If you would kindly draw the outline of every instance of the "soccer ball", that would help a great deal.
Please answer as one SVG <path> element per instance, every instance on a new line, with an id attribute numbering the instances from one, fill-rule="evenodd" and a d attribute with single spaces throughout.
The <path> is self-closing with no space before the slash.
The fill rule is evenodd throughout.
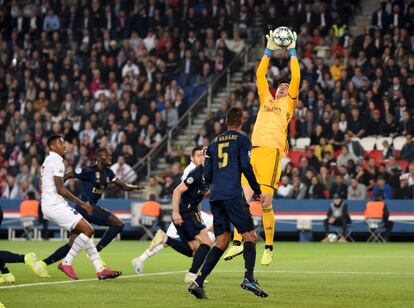
<path id="1" fill-rule="evenodd" d="M 328 236 L 328 240 L 330 243 L 334 243 L 337 242 L 338 238 L 337 234 L 333 233 L 330 233 Z"/>
<path id="2" fill-rule="evenodd" d="M 273 31 L 273 39 L 276 45 L 277 45 L 280 47 L 286 47 L 292 43 L 292 33 L 290 29 L 286 27 L 282 26 L 277 28 Z"/>

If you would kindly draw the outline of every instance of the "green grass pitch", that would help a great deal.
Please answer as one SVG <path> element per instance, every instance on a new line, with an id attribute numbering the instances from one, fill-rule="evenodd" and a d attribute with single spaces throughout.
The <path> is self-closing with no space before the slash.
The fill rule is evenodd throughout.
<path id="1" fill-rule="evenodd" d="M 72 283 L 53 265 L 48 268 L 53 278 L 47 279 L 36 278 L 24 264 L 12 264 L 8 267 L 15 275 L 18 282 L 14 285 L 48 282 L 70 282 L 62 284 L 32 285 L 19 288 L 0 288 L 0 301 L 9 308 L 18 307 L 191 307 L 198 305 L 205 307 L 396 307 L 413 307 L 414 283 L 414 244 L 323 244 L 277 243 L 273 264 L 268 267 L 256 266 L 256 277 L 263 288 L 270 294 L 265 300 L 239 288 L 243 273 L 243 260 L 242 255 L 231 261 L 221 261 L 208 279 L 206 290 L 211 300 L 200 303 L 187 292 L 187 286 L 183 281 L 184 274 L 192 261 L 188 258 L 180 255 L 169 248 L 148 260 L 144 269 L 146 274 L 140 277 L 135 277 L 130 260 L 145 250 L 149 242 L 127 241 L 118 241 L 113 243 L 103 251 L 102 255 L 110 267 L 124 271 L 122 279 L 107 281 L 88 280 L 95 277 L 93 267 L 82 253 L 78 256 L 74 265 L 78 275 L 87 281 Z M 16 242 L 0 241 L 0 249 L 23 253 L 32 251 L 37 253 L 39 257 L 45 257 L 61 244 L 61 242 Z M 262 242 L 258 246 L 257 264 L 259 264 L 263 246 Z"/>

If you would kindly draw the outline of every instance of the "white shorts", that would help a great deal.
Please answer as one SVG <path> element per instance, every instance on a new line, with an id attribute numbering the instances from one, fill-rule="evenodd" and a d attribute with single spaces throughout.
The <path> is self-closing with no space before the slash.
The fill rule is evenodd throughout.
<path id="1" fill-rule="evenodd" d="M 80 220 L 83 218 L 81 214 L 67 204 L 60 204 L 62 205 L 44 206 L 42 204 L 42 211 L 46 219 L 50 221 L 55 223 L 61 227 L 66 229 L 69 231 L 76 227 Z"/>
<path id="2" fill-rule="evenodd" d="M 212 227 L 213 223 L 213 216 L 201 211 L 201 217 L 203 221 L 207 228 L 208 229 L 210 229 Z M 177 231 L 173 223 L 171 223 L 168 228 L 166 233 L 167 235 L 168 236 L 174 239 L 180 238 L 179 237 L 179 235 L 177 233 Z M 208 233 L 210 238 L 212 242 L 215 242 L 215 237 L 214 233 L 209 231 Z"/>

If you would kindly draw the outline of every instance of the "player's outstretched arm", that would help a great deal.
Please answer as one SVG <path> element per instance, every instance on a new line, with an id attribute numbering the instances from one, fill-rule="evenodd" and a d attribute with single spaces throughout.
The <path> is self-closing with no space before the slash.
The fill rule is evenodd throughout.
<path id="1" fill-rule="evenodd" d="M 294 107 L 296 106 L 297 100 L 299 93 L 300 77 L 301 79 L 300 72 L 300 68 L 298 60 L 296 54 L 296 46 L 297 34 L 293 30 L 292 35 L 292 42 L 288 47 L 288 53 L 290 57 L 291 83 L 290 81 L 289 90 L 289 96 L 290 98 L 293 102 Z"/>
<path id="2" fill-rule="evenodd" d="M 66 199 L 69 200 L 85 209 L 91 216 L 92 213 L 92 208 L 90 204 L 85 202 L 81 200 L 75 196 L 64 186 L 63 177 L 58 176 L 54 176 L 54 182 L 56 187 L 57 193 Z"/>
<path id="3" fill-rule="evenodd" d="M 256 195 L 261 195 L 262 193 L 259 185 L 254 174 L 253 169 L 250 163 L 250 158 L 251 144 L 250 140 L 246 137 L 245 139 L 241 141 L 240 154 L 240 164 L 242 173 L 243 173 L 247 180 L 250 186 Z"/>
<path id="4" fill-rule="evenodd" d="M 130 191 L 137 190 L 137 191 L 145 189 L 145 186 L 143 185 L 134 185 L 126 183 L 119 179 L 120 178 L 115 178 L 113 181 L 113 183 L 117 185 L 119 187 L 124 191 Z"/>

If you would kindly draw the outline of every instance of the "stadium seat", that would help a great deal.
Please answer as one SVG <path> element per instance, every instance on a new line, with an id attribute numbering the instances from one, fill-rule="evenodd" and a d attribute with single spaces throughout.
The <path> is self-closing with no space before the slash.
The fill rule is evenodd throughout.
<path id="1" fill-rule="evenodd" d="M 39 206 L 39 201 L 35 200 L 24 200 L 20 205 L 19 209 L 20 217 L 24 233 L 23 234 L 24 237 L 29 240 L 37 237 L 37 234 L 35 234 L 34 227 L 38 220 Z"/>
<path id="2" fill-rule="evenodd" d="M 194 86 L 193 94 L 194 100 L 200 97 L 207 89 L 207 87 L 203 86 L 196 86 L 195 88 Z"/>
<path id="3" fill-rule="evenodd" d="M 374 149 L 376 142 L 377 138 L 375 137 L 365 137 L 360 140 L 361 147 L 362 146 L 364 150 L 365 151 L 369 152 L 373 150 L 375 150 Z"/>
<path id="4" fill-rule="evenodd" d="M 306 152 L 294 150 L 289 152 L 288 156 L 293 164 L 296 166 L 300 166 L 299 165 L 300 158 L 303 156 L 306 156 Z"/>
<path id="5" fill-rule="evenodd" d="M 370 158 L 374 158 L 377 163 L 382 162 L 382 151 L 378 150 L 374 150 L 370 152 L 369 153 L 368 157 Z"/>
<path id="6" fill-rule="evenodd" d="M 298 149 L 306 149 L 304 148 L 309 147 L 311 141 L 310 138 L 306 137 L 302 138 L 297 138 L 296 141 L 296 146 L 294 146 Z"/>
<path id="7" fill-rule="evenodd" d="M 193 96 L 193 92 L 194 88 L 192 86 L 188 86 L 183 88 L 184 93 L 184 97 L 188 99 Z"/>
<path id="8" fill-rule="evenodd" d="M 150 200 L 141 205 L 140 220 L 140 226 L 144 229 L 145 233 L 141 239 L 144 240 L 148 239 L 152 239 L 159 226 L 160 215 L 161 211 L 161 206 L 158 202 Z"/>
<path id="9" fill-rule="evenodd" d="M 390 144 L 392 144 L 392 138 L 390 137 L 377 137 L 376 145 L 376 149 L 382 151 L 383 149 L 383 143 L 386 139 L 389 143 Z"/>
<path id="10" fill-rule="evenodd" d="M 381 230 L 384 226 L 383 222 L 381 218 L 369 218 L 365 219 L 365 221 L 366 225 L 367 224 L 370 235 L 367 241 L 368 242 L 375 242 L 384 243 L 385 241 L 384 237 L 381 234 Z"/>
<path id="11" fill-rule="evenodd" d="M 396 161 L 396 165 L 397 164 L 401 167 L 403 172 L 405 172 L 406 171 L 409 164 L 408 161 L 401 160 L 397 160 L 399 161 Z"/>
<path id="12" fill-rule="evenodd" d="M 326 190 L 323 192 L 323 194 L 325 199 L 329 199 L 330 197 L 330 192 Z"/>
<path id="13" fill-rule="evenodd" d="M 401 151 L 402 148 L 406 142 L 406 138 L 403 136 L 400 136 L 396 137 L 393 141 L 393 146 L 396 151 Z"/>

